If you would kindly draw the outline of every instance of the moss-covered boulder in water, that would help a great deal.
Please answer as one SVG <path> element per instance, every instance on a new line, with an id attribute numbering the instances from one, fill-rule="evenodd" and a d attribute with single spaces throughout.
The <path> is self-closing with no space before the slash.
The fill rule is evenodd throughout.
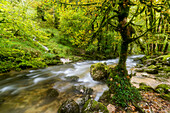
<path id="1" fill-rule="evenodd" d="M 73 100 L 68 100 L 64 102 L 60 107 L 58 111 L 58 113 L 80 113 L 80 109 L 78 104 Z"/>
<path id="2" fill-rule="evenodd" d="M 102 81 L 106 79 L 107 77 L 107 65 L 103 63 L 97 63 L 92 65 L 91 65 L 90 69 L 90 73 L 93 79 L 98 81 Z"/>
<path id="3" fill-rule="evenodd" d="M 165 84 L 161 84 L 159 85 L 155 88 L 155 90 L 156 92 L 161 93 L 169 93 L 170 87 L 169 85 Z"/>
<path id="4" fill-rule="evenodd" d="M 148 91 L 153 91 L 154 89 L 150 86 L 149 86 L 144 83 L 140 83 L 139 86 L 139 90 Z"/>
<path id="5" fill-rule="evenodd" d="M 109 113 L 109 111 L 108 111 L 106 106 L 105 106 L 101 103 L 94 100 L 91 100 L 91 99 L 87 101 L 83 107 L 82 112 L 83 113 L 100 113 L 98 112 L 103 113 Z"/>

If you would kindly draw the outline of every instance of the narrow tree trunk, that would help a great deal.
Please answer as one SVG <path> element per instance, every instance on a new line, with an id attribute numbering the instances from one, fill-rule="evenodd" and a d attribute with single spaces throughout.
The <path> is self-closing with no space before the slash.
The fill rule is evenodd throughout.
<path id="1" fill-rule="evenodd" d="M 128 43 L 122 40 L 121 47 L 121 49 L 119 59 L 119 64 L 118 62 L 119 67 L 123 68 L 121 69 L 126 69 L 126 62 L 128 49 Z"/>

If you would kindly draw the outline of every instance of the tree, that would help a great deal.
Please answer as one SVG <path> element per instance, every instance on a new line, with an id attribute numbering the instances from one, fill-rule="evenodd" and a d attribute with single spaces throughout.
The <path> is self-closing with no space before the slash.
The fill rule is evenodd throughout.
<path id="1" fill-rule="evenodd" d="M 140 100 L 139 95 L 139 94 L 137 90 L 131 86 L 130 81 L 130 77 L 128 74 L 126 67 L 126 61 L 128 53 L 128 45 L 131 43 L 144 36 L 149 32 L 153 33 L 156 23 L 158 19 L 154 19 L 153 14 L 144 17 L 145 21 L 148 17 L 152 20 L 150 20 L 150 25 L 143 30 L 138 27 L 138 29 L 133 29 L 137 26 L 145 26 L 145 24 L 141 25 L 137 25 L 134 21 L 136 18 L 137 20 L 139 15 L 144 15 L 144 11 L 149 7 L 150 9 L 155 8 L 159 9 L 163 4 L 157 4 L 155 1 L 154 5 L 152 1 L 146 1 L 142 0 L 138 1 L 130 0 L 103 0 L 102 5 L 98 7 L 100 11 L 105 13 L 102 13 L 102 19 L 100 24 L 98 28 L 94 33 L 92 37 L 92 42 L 103 30 L 103 28 L 108 26 L 109 25 L 112 29 L 113 30 L 119 32 L 121 36 L 121 48 L 118 65 L 112 70 L 112 69 L 109 70 L 110 74 L 109 72 L 108 85 L 111 93 L 115 94 L 112 98 L 115 102 L 122 106 L 128 106 L 130 102 L 132 104 L 136 103 L 135 98 Z M 135 13 L 131 12 L 133 7 L 134 10 L 136 8 Z M 131 18 L 128 17 L 131 15 Z M 153 13 L 152 10 L 151 13 Z"/>

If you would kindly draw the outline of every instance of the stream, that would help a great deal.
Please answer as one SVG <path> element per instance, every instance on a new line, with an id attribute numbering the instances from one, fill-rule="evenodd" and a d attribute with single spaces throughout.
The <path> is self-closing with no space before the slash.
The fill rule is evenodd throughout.
<path id="1" fill-rule="evenodd" d="M 76 98 L 78 97 L 72 89 L 73 86 L 78 86 L 82 85 L 86 87 L 94 89 L 93 90 L 93 95 L 95 100 L 98 101 L 103 92 L 108 89 L 107 85 L 104 83 L 96 81 L 93 80 L 90 75 L 90 66 L 95 63 L 101 62 L 105 62 L 109 65 L 115 64 L 118 63 L 118 57 L 117 59 L 113 59 L 100 61 L 86 61 L 67 64 L 56 66 L 51 66 L 47 68 L 34 70 L 29 70 L 22 72 L 14 72 L 8 73 L 3 76 L 0 76 L 0 113 L 57 113 L 57 111 L 62 102 L 69 98 L 73 98 L 76 102 Z M 144 55 L 132 55 L 134 56 L 129 56 L 127 60 L 127 68 L 129 72 L 129 73 L 134 72 L 131 68 L 133 68 L 138 62 L 133 60 L 133 59 L 138 57 L 142 57 Z M 59 92 L 59 96 L 54 100 L 48 100 L 46 96 L 47 94 L 47 90 L 51 88 L 55 89 Z M 66 78 L 70 76 L 77 76 L 79 77 L 78 81 L 70 81 Z M 132 78 L 132 81 L 138 81 L 143 80 L 143 78 L 137 77 L 136 76 Z M 150 79 L 147 81 L 150 82 Z"/>

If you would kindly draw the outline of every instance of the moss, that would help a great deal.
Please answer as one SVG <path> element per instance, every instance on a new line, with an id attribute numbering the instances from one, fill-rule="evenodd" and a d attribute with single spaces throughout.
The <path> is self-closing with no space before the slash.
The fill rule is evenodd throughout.
<path id="1" fill-rule="evenodd" d="M 164 55 L 160 57 L 163 57 L 162 61 L 166 61 L 168 57 L 169 59 L 170 57 L 170 55 Z"/>
<path id="2" fill-rule="evenodd" d="M 160 93 L 168 93 L 170 91 L 168 91 L 170 88 L 170 86 L 166 84 L 161 84 L 159 85 L 155 88 L 156 93 L 157 92 Z"/>
<path id="3" fill-rule="evenodd" d="M 154 89 L 150 86 L 149 86 L 144 83 L 140 83 L 139 85 L 139 87 L 140 85 L 139 90 L 148 91 L 153 91 Z"/>
<path id="4" fill-rule="evenodd" d="M 151 65 L 147 68 L 152 69 L 156 69 L 158 67 L 154 65 Z"/>
<path id="5" fill-rule="evenodd" d="M 170 101 L 170 93 L 168 94 L 164 94 L 160 95 L 160 97 L 166 100 Z"/>
<path id="6" fill-rule="evenodd" d="M 126 69 L 123 69 L 117 66 L 113 69 L 109 69 L 109 78 L 107 80 L 107 86 L 108 84 L 110 94 L 112 94 L 113 95 L 111 99 L 110 98 L 110 103 L 115 103 L 119 106 L 123 107 L 127 107 L 130 103 L 136 103 L 140 101 L 141 100 L 141 96 L 139 91 L 136 88 L 131 86 L 130 79 L 131 78 L 128 74 Z"/>
<path id="7" fill-rule="evenodd" d="M 168 72 L 170 72 L 170 67 L 164 67 L 163 71 Z"/>
<path id="8" fill-rule="evenodd" d="M 92 113 L 96 112 L 109 113 L 109 111 L 108 111 L 106 106 L 105 106 L 101 103 L 94 100 L 91 100 L 91 99 L 87 101 L 83 107 L 82 112 L 83 113 Z"/>

